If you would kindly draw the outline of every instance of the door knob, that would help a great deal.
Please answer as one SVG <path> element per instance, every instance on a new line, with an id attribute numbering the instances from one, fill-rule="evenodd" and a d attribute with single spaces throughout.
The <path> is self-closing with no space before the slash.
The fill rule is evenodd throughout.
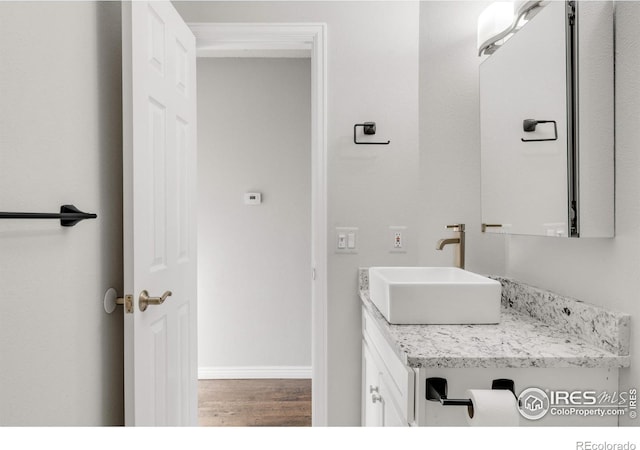
<path id="1" fill-rule="evenodd" d="M 143 290 L 139 297 L 139 307 L 142 312 L 146 310 L 149 305 L 161 305 L 166 299 L 168 297 L 172 295 L 172 291 L 165 291 L 161 297 L 150 297 L 147 291 Z"/>

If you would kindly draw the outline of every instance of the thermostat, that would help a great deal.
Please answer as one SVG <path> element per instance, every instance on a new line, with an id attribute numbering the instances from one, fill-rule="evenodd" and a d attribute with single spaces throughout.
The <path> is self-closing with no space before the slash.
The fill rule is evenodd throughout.
<path id="1" fill-rule="evenodd" d="M 244 203 L 247 205 L 257 205 L 261 204 L 261 193 L 245 193 L 244 196 Z"/>

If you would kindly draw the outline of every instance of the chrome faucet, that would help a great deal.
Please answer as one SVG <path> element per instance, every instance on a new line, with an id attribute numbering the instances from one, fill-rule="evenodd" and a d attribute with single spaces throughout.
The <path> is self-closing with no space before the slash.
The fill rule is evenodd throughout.
<path id="1" fill-rule="evenodd" d="M 457 236 L 453 238 L 441 239 L 437 242 L 436 250 L 442 250 L 446 245 L 453 244 L 458 244 L 456 254 L 456 258 L 455 265 L 459 268 L 464 269 L 465 265 L 465 224 L 455 224 L 453 225 L 447 225 L 446 228 L 451 230 L 457 234 Z"/>

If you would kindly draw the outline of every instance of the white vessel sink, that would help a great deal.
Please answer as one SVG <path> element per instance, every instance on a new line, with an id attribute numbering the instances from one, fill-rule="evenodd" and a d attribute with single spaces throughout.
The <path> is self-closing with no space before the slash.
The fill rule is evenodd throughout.
<path id="1" fill-rule="evenodd" d="M 394 324 L 494 324 L 500 321 L 501 284 L 497 281 L 468 271 L 452 267 L 371 267 L 369 271 L 369 282 L 370 298 L 389 323 Z"/>

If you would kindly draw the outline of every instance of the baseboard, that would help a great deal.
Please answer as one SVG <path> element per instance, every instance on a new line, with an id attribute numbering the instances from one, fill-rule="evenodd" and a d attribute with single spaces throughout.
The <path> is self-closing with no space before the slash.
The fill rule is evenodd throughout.
<path id="1" fill-rule="evenodd" d="M 238 367 L 198 367 L 198 379 L 308 379 L 312 378 L 312 366 L 240 366 Z"/>

